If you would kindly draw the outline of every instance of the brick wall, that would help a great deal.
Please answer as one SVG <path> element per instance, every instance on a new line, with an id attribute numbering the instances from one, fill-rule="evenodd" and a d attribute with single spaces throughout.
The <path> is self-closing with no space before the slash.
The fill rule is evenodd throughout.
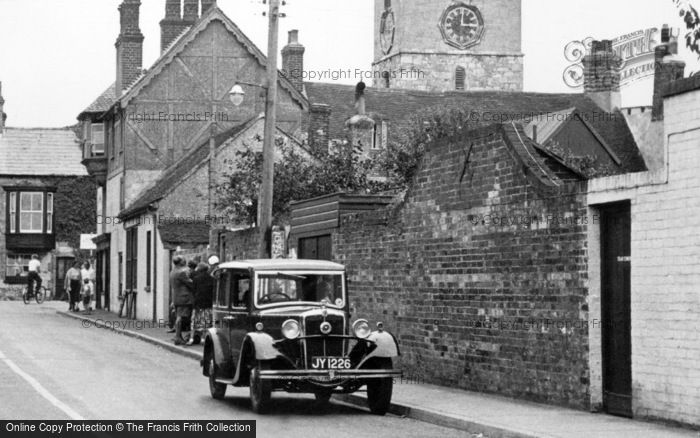
<path id="1" fill-rule="evenodd" d="M 258 228 L 252 228 L 248 229 L 235 231 L 220 231 L 213 230 L 210 239 L 210 251 L 219 256 L 221 262 L 235 260 L 254 259 L 258 258 L 258 240 L 259 232 Z"/>
<path id="2" fill-rule="evenodd" d="M 342 217 L 340 229 L 333 235 L 333 251 L 338 262 L 346 264 L 350 278 L 351 305 L 355 316 L 384 322 L 386 327 L 396 334 L 402 349 L 401 365 L 407 373 L 428 382 L 582 408 L 588 406 L 588 366 L 586 278 L 586 206 L 581 186 L 566 186 L 556 191 L 547 191 L 527 178 L 499 129 L 493 128 L 492 132 L 481 132 L 482 139 L 475 139 L 469 167 L 464 166 L 466 140 L 432 146 L 402 208 Z M 500 217 L 512 224 L 502 224 Z"/>

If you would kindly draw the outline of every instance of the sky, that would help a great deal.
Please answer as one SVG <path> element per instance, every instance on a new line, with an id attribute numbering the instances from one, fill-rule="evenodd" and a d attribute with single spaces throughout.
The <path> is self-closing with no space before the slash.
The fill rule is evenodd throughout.
<path id="1" fill-rule="evenodd" d="M 74 124 L 78 114 L 115 80 L 115 41 L 119 31 L 117 7 L 122 0 L 0 0 L 0 78 L 9 127 L 60 127 Z M 675 28 L 683 25 L 671 0 L 523 0 L 524 91 L 553 92 L 575 92 L 563 82 L 562 73 L 569 64 L 564 57 L 564 48 L 569 42 L 586 38 L 610 39 L 638 30 L 669 24 Z M 305 70 L 370 69 L 373 58 L 374 0 L 287 0 L 282 10 L 287 16 L 280 21 L 280 48 L 285 44 L 288 30 L 299 29 L 301 43 L 306 46 Z M 259 0 L 218 0 L 219 7 L 265 52 L 267 47 L 267 19 L 262 13 L 268 8 Z M 144 37 L 144 68 L 149 68 L 159 55 L 160 21 L 163 17 L 165 0 L 142 0 L 140 25 Z M 652 80 L 644 79 L 622 90 L 622 106 L 647 105 L 651 103 Z M 686 73 L 700 70 L 699 59 L 681 44 L 681 55 L 687 63 Z"/>

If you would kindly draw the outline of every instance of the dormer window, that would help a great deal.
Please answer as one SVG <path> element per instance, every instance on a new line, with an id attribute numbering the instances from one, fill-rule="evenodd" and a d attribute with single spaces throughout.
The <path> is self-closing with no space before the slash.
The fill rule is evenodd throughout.
<path id="1" fill-rule="evenodd" d="M 105 151 L 105 138 L 104 125 L 101 123 L 92 123 L 91 128 L 91 136 L 92 152 L 93 156 L 99 156 L 104 155 Z"/>

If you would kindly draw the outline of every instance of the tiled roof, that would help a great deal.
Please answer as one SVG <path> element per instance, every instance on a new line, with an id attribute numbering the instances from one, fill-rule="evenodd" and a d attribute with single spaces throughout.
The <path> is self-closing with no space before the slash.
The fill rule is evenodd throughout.
<path id="1" fill-rule="evenodd" d="M 120 213 L 120 217 L 127 218 L 139 213 L 164 197 L 171 191 L 176 188 L 189 173 L 198 168 L 206 160 L 209 155 L 209 142 L 206 141 L 185 155 L 179 160 L 168 168 L 164 172 L 151 188 L 147 190 L 128 207 Z M 260 117 L 254 117 L 248 121 L 234 127 L 215 136 L 215 144 L 217 148 L 228 140 L 236 136 Z"/>
<path id="2" fill-rule="evenodd" d="M 563 124 L 571 120 L 574 116 L 576 109 L 572 107 L 562 111 L 551 112 L 552 117 L 545 117 L 533 119 L 532 121 L 525 126 L 525 133 L 531 138 L 533 138 L 535 125 L 537 128 L 537 143 L 544 144 L 556 133 Z"/>
<path id="3" fill-rule="evenodd" d="M 521 125 L 511 122 L 502 125 L 506 137 L 524 165 L 528 168 L 530 173 L 546 186 L 553 187 L 557 187 L 562 185 L 562 183 L 556 174 L 546 166 L 544 161 L 537 150 L 536 143 L 526 136 L 524 131 Z"/>
<path id="4" fill-rule="evenodd" d="M 521 92 L 489 91 L 455 92 L 429 92 L 401 89 L 391 89 L 367 87 L 365 91 L 367 111 L 388 122 L 390 136 L 411 129 L 411 117 L 416 114 L 425 114 L 429 109 L 444 108 L 461 108 L 471 111 L 482 125 L 504 122 L 526 123 L 541 113 L 560 112 L 575 107 L 579 112 L 600 135 L 622 161 L 621 173 L 646 170 L 644 162 L 623 115 L 618 111 L 612 114 L 603 112 L 592 100 L 582 94 L 556 94 Z M 314 82 L 305 82 L 308 98 L 311 103 L 325 103 L 331 106 L 330 127 L 330 139 L 345 139 L 345 121 L 355 114 L 355 86 Z"/>
<path id="5" fill-rule="evenodd" d="M 115 88 L 115 84 L 113 83 L 94 101 L 86 108 L 84 109 L 78 117 L 78 119 L 81 119 L 83 115 L 90 114 L 101 114 L 107 111 L 112 105 L 116 99 Z"/>
<path id="6" fill-rule="evenodd" d="M 82 158 L 82 151 L 73 129 L 23 128 L 6 128 L 4 134 L 0 135 L 0 175 L 32 175 L 83 176 L 88 175 L 86 168 L 81 164 Z"/>
<path id="7" fill-rule="evenodd" d="M 203 244 L 208 244 L 209 240 L 210 224 L 202 222 L 193 222 L 183 221 L 183 223 L 166 223 L 159 225 L 158 229 L 162 240 L 165 246 L 192 245 Z"/>

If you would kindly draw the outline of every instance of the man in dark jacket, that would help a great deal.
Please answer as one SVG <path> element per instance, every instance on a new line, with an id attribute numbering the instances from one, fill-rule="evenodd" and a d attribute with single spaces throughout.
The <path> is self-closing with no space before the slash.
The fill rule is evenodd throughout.
<path id="1" fill-rule="evenodd" d="M 170 274 L 170 284 L 172 291 L 173 300 L 176 310 L 176 319 L 175 323 L 176 333 L 174 340 L 175 345 L 183 345 L 182 332 L 182 328 L 183 318 L 191 316 L 194 299 L 193 291 L 194 289 L 192 280 L 189 276 L 189 272 L 184 258 L 177 256 L 173 258 L 173 269 Z"/>
<path id="2" fill-rule="evenodd" d="M 194 307 L 192 319 L 192 329 L 188 345 L 198 344 L 203 337 L 205 332 L 212 324 L 212 310 L 213 298 L 214 280 L 209 271 L 209 266 L 205 263 L 199 263 L 192 278 L 194 286 Z"/>

